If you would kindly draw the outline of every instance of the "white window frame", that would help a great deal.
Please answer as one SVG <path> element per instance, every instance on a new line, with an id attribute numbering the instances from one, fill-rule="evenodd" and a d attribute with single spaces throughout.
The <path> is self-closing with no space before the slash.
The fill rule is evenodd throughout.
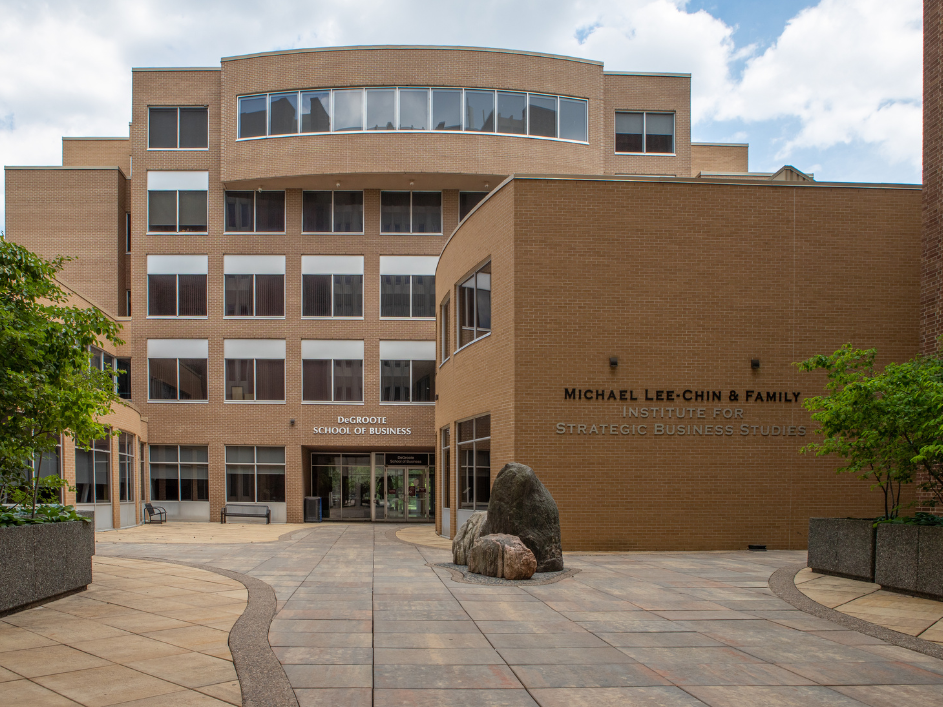
<path id="1" fill-rule="evenodd" d="M 148 126 L 147 141 L 149 145 L 150 127 L 150 111 L 152 108 L 161 109 L 176 109 L 177 113 L 177 147 L 173 148 L 152 148 L 148 146 L 145 150 L 150 151 L 194 152 L 201 151 L 205 152 L 209 151 L 209 105 L 148 105 L 147 128 Z M 207 147 L 199 148 L 183 148 L 179 146 L 180 142 L 180 108 L 202 108 L 207 110 Z"/>
<path id="2" fill-rule="evenodd" d="M 439 342 L 441 352 L 439 367 L 443 365 L 450 359 L 451 355 L 449 338 L 450 326 L 448 320 L 451 313 L 451 293 L 446 295 L 443 301 L 439 306 L 439 313 L 442 319 L 439 327 L 440 331 Z"/>
<path id="3" fill-rule="evenodd" d="M 361 289 L 361 297 L 364 298 L 364 256 L 360 255 L 353 256 L 339 255 L 302 255 L 302 275 L 300 285 L 302 320 L 315 320 L 360 321 L 364 320 L 364 315 L 356 316 L 334 316 L 334 277 L 348 275 L 358 275 L 362 278 Z M 322 275 L 331 277 L 331 316 L 316 316 L 304 315 L 304 275 Z M 330 272 L 316 271 L 312 268 L 320 265 L 310 266 L 305 263 L 310 262 L 318 263 L 318 261 L 330 263 L 335 262 Z M 353 265 L 354 259 L 359 259 L 359 269 Z M 366 308 L 366 301 L 361 309 L 365 312 Z M 343 271 L 337 272 L 339 266 Z"/>
<path id="4" fill-rule="evenodd" d="M 200 503 L 209 503 L 209 498 L 203 500 L 181 499 L 181 484 L 180 468 L 182 464 L 198 465 L 206 467 L 207 473 L 207 481 L 209 478 L 209 445 L 193 445 L 189 444 L 179 445 L 169 445 L 165 444 L 151 445 L 149 443 L 147 455 L 147 473 L 148 481 L 147 496 L 150 501 L 165 502 Z M 165 447 L 177 447 L 177 460 L 175 464 L 177 468 L 178 495 L 177 499 L 154 499 L 151 497 L 152 489 L 151 464 L 169 465 L 169 462 L 152 461 L 150 457 L 154 446 Z M 207 462 L 180 462 L 180 448 L 184 446 L 191 447 L 203 447 L 207 448 Z M 142 500 L 145 494 L 142 488 Z"/>
<path id="5" fill-rule="evenodd" d="M 147 278 L 145 319 L 202 320 L 208 319 L 208 289 L 209 285 L 208 268 L 208 255 L 194 254 L 176 255 L 167 254 L 165 255 L 150 254 L 146 256 Z M 179 277 L 188 274 L 203 275 L 207 277 L 207 315 L 179 315 Z M 177 315 L 150 315 L 149 298 L 150 294 L 149 279 L 150 275 L 174 275 L 176 279 L 175 283 L 176 299 L 175 297 Z M 154 263 L 155 270 L 172 269 L 170 265 L 160 265 L 161 262 L 171 262 L 176 258 L 181 258 L 181 264 L 173 268 L 174 272 L 151 272 L 151 263 Z M 130 290 L 127 290 L 129 299 L 128 304 L 128 310 L 130 313 Z M 202 257 L 202 266 L 195 265 Z"/>
<path id="6" fill-rule="evenodd" d="M 360 340 L 302 340 L 302 405 L 331 405 L 364 406 L 366 397 L 365 380 L 363 364 L 364 358 L 364 342 Z M 363 401 L 317 401 L 304 399 L 304 371 L 303 361 L 323 361 L 331 361 L 331 395 L 334 396 L 334 361 L 360 360 L 362 365 L 361 372 L 361 386 L 363 393 Z"/>
<path id="7" fill-rule="evenodd" d="M 363 195 L 363 190 L 358 190 L 354 189 L 348 190 L 337 189 L 333 190 L 327 190 L 305 189 L 302 194 L 302 235 L 309 235 L 337 234 L 352 235 L 364 235 L 365 231 L 365 227 Z M 338 231 L 334 229 L 335 192 L 360 192 L 362 196 L 361 203 L 363 228 L 359 231 Z M 304 231 L 304 193 L 311 192 L 320 192 L 330 191 L 331 195 L 331 215 L 330 219 L 331 227 L 331 231 Z M 314 134 L 322 134 L 320 133 L 311 133 Z"/>
<path id="8" fill-rule="evenodd" d="M 404 86 L 341 87 L 335 88 L 309 88 L 292 91 L 276 91 L 236 96 L 237 141 L 286 138 L 302 135 L 308 136 L 350 133 L 391 133 L 395 132 L 416 133 L 450 133 L 455 134 L 468 132 L 480 134 L 564 142 L 589 146 L 589 99 L 583 97 L 523 91 L 507 88 L 497 89 L 489 88 L 441 86 Z M 584 102 L 586 111 L 586 140 L 575 140 L 568 138 L 529 135 L 530 126 L 529 107 L 530 95 L 555 98 L 557 103 L 557 119 L 556 136 L 560 134 L 560 99 Z M 527 134 L 497 133 L 497 92 L 523 94 L 528 107 Z M 394 90 L 395 126 L 394 130 L 370 130 L 366 128 L 367 89 Z M 301 132 L 301 121 L 302 94 L 311 92 L 330 93 L 330 130 L 326 132 Z M 493 93 L 494 117 L 494 129 L 488 132 L 468 131 L 465 124 L 467 91 L 488 92 Z M 434 90 L 453 90 L 461 92 L 460 127 L 455 130 L 435 130 L 433 126 L 433 94 Z M 399 128 L 401 102 L 399 93 L 403 90 L 428 90 L 427 116 L 429 127 L 421 130 Z M 297 93 L 298 116 L 296 133 L 269 135 L 271 116 L 271 95 L 293 93 Z M 335 117 L 336 109 L 336 91 L 361 91 L 361 128 L 357 130 L 337 130 Z M 266 108 L 265 121 L 267 135 L 240 137 L 241 121 L 240 100 L 264 97 Z"/>
<path id="9" fill-rule="evenodd" d="M 677 156 L 677 112 L 672 110 L 640 110 L 616 109 L 613 115 L 613 154 L 617 156 L 640 156 L 663 157 L 673 157 Z M 616 116 L 620 113 L 639 113 L 643 115 L 642 137 L 643 152 L 620 152 L 615 150 L 617 133 L 616 124 Z M 672 115 L 672 153 L 651 152 L 647 152 L 647 118 L 648 114 Z"/>
<path id="10" fill-rule="evenodd" d="M 149 339 L 146 346 L 147 366 L 147 377 L 146 381 L 147 391 L 147 402 L 157 404 L 207 404 L 209 400 L 210 387 L 208 339 Z M 180 363 L 181 358 L 207 360 L 207 400 L 179 399 Z M 150 362 L 151 358 L 176 359 L 178 398 L 174 399 L 150 399 Z"/>
<path id="11" fill-rule="evenodd" d="M 246 404 L 283 405 L 287 404 L 287 358 L 286 341 L 282 339 L 224 339 L 224 364 L 222 380 L 223 390 L 223 402 L 227 404 Z M 225 362 L 229 360 L 251 360 L 253 366 L 254 400 L 232 400 L 227 398 Z M 258 400 L 258 383 L 257 364 L 258 360 L 283 360 L 283 388 L 286 397 L 281 400 Z M 239 348 L 246 348 L 250 350 L 240 355 Z M 268 355 L 272 353 L 281 353 L 281 357 Z M 253 350 L 257 350 L 255 354 L 249 353 Z"/>
<path id="12" fill-rule="evenodd" d="M 282 255 L 245 255 L 225 254 L 224 258 L 223 279 L 223 318 L 231 320 L 285 320 L 284 313 L 287 295 L 286 256 Z M 251 275 L 253 279 L 252 292 L 254 313 L 257 305 L 256 301 L 255 276 L 260 275 L 281 275 L 283 279 L 283 315 L 226 315 L 226 301 L 225 278 L 230 275 Z M 276 259 L 280 259 L 280 271 L 276 263 Z M 230 267 L 240 269 L 229 272 Z"/>
<path id="13" fill-rule="evenodd" d="M 286 503 L 288 496 L 287 473 L 287 447 L 283 445 L 224 445 L 224 495 L 228 502 L 228 472 L 226 469 L 230 464 L 226 458 L 226 449 L 230 447 L 252 447 L 254 459 L 253 464 L 254 469 L 254 501 L 234 501 L 230 503 L 246 503 L 259 504 Z M 285 477 L 285 501 L 258 501 L 258 474 L 260 465 L 264 468 L 279 466 L 283 467 L 283 473 Z M 285 462 L 281 464 L 261 463 L 258 462 L 258 447 L 280 447 L 285 450 Z M 234 462 L 233 465 L 241 465 L 241 463 Z"/>
<path id="14" fill-rule="evenodd" d="M 467 343 L 463 345 L 461 343 L 461 319 L 459 315 L 459 308 L 461 305 L 461 298 L 459 295 L 463 283 L 474 276 L 476 280 L 475 311 L 476 315 L 478 306 L 477 297 L 477 277 L 481 270 L 493 262 L 491 258 L 483 262 L 462 278 L 456 283 L 455 288 L 456 306 L 454 315 L 455 337 L 454 345 L 457 346 L 452 353 L 457 353 L 467 347 L 479 341 L 491 336 L 493 331 L 493 326 L 483 335 L 477 336 Z M 489 274 L 489 291 L 492 292 L 491 311 L 493 318 L 493 278 L 494 272 Z"/>
<path id="15" fill-rule="evenodd" d="M 169 171 L 157 170 L 147 172 L 146 235 L 165 236 L 178 235 L 191 236 L 208 235 L 209 221 L 209 171 Z M 203 231 L 179 231 L 180 217 L 179 191 L 204 191 L 207 195 L 207 229 Z M 150 203 L 149 194 L 153 191 L 176 191 L 176 231 L 150 231 L 149 209 Z"/>

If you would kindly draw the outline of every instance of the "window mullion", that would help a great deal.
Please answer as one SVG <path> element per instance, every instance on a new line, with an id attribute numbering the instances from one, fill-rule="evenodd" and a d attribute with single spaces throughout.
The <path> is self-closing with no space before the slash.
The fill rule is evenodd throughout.
<path id="1" fill-rule="evenodd" d="M 180 364 L 180 359 L 176 357 L 175 361 L 176 367 L 176 378 L 175 382 L 176 394 L 176 400 L 180 401 L 180 388 L 179 384 L 180 380 L 180 370 L 179 372 Z"/>
<path id="2" fill-rule="evenodd" d="M 413 233 L 413 225 L 412 221 L 413 217 L 413 191 L 410 191 L 409 216 L 409 228 L 408 233 Z"/>
<path id="3" fill-rule="evenodd" d="M 647 154 L 647 112 L 643 112 L 642 115 L 643 119 L 642 142 L 642 152 Z"/>
<path id="4" fill-rule="evenodd" d="M 180 206 L 179 202 L 180 196 L 180 190 L 175 191 L 176 201 L 176 219 L 175 232 L 178 233 L 180 232 Z"/>
<path id="5" fill-rule="evenodd" d="M 334 218 L 335 204 L 336 192 L 332 190 L 331 193 L 331 197 L 329 231 L 333 234 L 335 231 L 335 225 Z"/>
<path id="6" fill-rule="evenodd" d="M 337 402 L 335 398 L 335 360 L 331 359 L 331 402 Z"/>
<path id="7" fill-rule="evenodd" d="M 181 128 L 180 121 L 180 107 L 176 107 L 177 119 L 176 121 L 177 125 L 177 143 L 176 145 L 177 149 L 180 149 L 180 126 Z"/>

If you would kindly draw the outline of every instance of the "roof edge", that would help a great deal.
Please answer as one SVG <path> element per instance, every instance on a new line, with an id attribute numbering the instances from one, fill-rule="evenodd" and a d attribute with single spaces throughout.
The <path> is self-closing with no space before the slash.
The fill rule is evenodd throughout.
<path id="1" fill-rule="evenodd" d="M 99 137 L 93 136 L 63 136 L 61 141 L 129 141 L 131 137 L 109 137 L 103 136 Z"/>
<path id="2" fill-rule="evenodd" d="M 221 67 L 132 67 L 131 72 L 182 72 L 205 71 L 221 71 Z"/>
<path id="3" fill-rule="evenodd" d="M 693 146 L 713 146 L 726 147 L 730 146 L 741 147 L 749 147 L 749 143 L 720 142 L 696 142 L 692 141 L 690 144 Z"/>
<path id="4" fill-rule="evenodd" d="M 221 62 L 225 62 L 264 57 L 295 54 L 337 51 L 384 50 L 435 50 L 466 51 L 508 54 L 548 58 L 602 66 L 604 62 L 576 57 L 533 51 L 473 46 L 443 45 L 350 45 L 348 46 L 297 48 L 222 57 Z"/>
<path id="5" fill-rule="evenodd" d="M 21 165 L 11 165 L 9 166 L 4 166 L 4 170 L 18 171 L 19 170 L 108 170 L 113 170 L 122 171 L 119 166 L 72 166 L 50 165 L 25 166 Z"/>
<path id="6" fill-rule="evenodd" d="M 630 76 L 653 77 L 691 78 L 693 74 L 689 73 L 655 72 L 641 72 L 619 71 L 603 71 L 604 76 Z"/>

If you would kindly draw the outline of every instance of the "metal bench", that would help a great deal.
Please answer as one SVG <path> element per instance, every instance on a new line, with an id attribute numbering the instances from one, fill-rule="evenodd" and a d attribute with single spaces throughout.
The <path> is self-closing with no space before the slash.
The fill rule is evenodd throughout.
<path id="1" fill-rule="evenodd" d="M 265 505 L 235 504 L 225 504 L 221 510 L 221 523 L 225 525 L 227 517 L 237 517 L 260 518 L 265 517 L 267 525 L 270 523 L 271 511 L 269 507 Z"/>
<path id="2" fill-rule="evenodd" d="M 157 522 L 164 523 L 167 521 L 165 508 L 156 506 L 149 503 L 145 503 L 144 509 L 147 518 L 147 522 L 151 523 L 155 522 L 155 517 L 157 518 Z"/>

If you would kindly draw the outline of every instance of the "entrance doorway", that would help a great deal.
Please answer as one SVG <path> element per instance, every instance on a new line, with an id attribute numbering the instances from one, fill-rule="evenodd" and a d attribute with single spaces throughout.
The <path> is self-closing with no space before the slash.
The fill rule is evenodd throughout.
<path id="1" fill-rule="evenodd" d="M 311 457 L 311 486 L 314 496 L 321 496 L 323 518 L 334 520 L 367 520 L 405 522 L 429 522 L 435 519 L 435 478 L 434 455 L 425 453 L 360 453 L 356 454 L 314 453 Z"/>

